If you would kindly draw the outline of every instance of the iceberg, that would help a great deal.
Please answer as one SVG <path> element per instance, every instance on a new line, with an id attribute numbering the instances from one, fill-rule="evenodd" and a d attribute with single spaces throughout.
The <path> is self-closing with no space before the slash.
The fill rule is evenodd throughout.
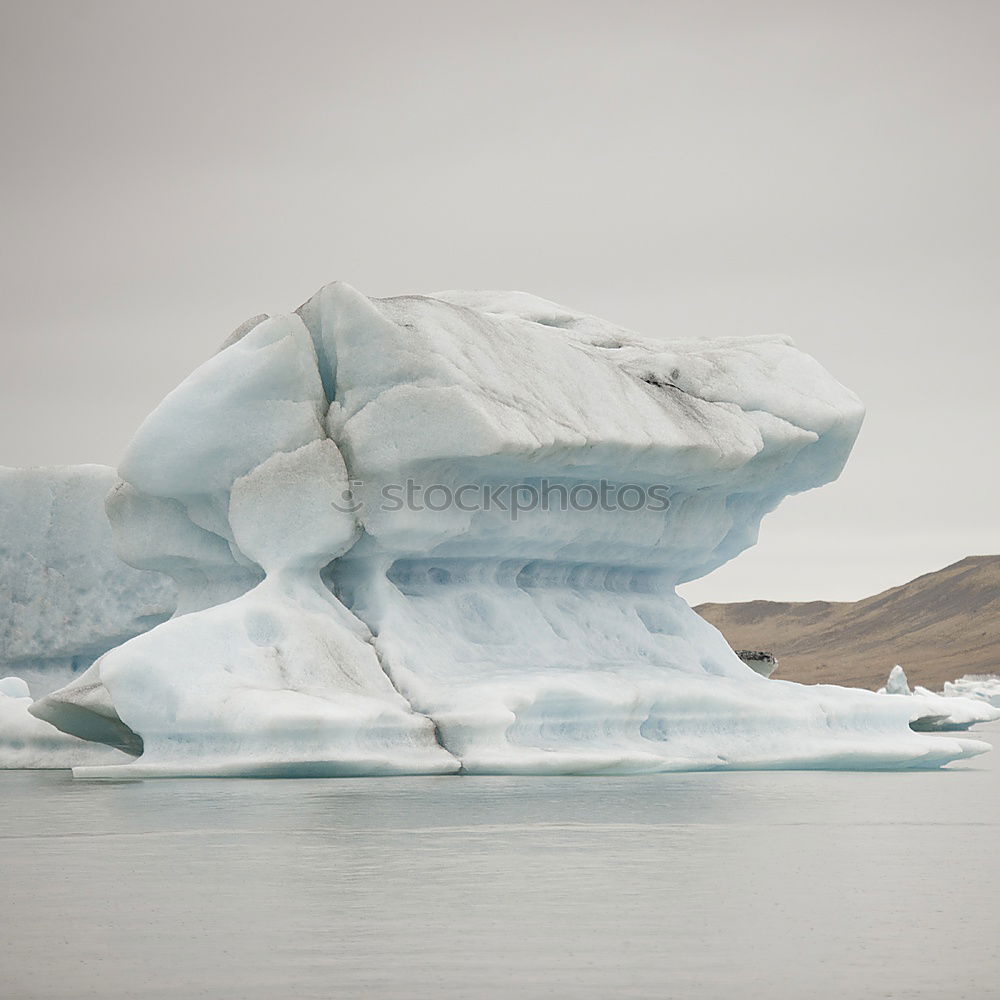
<path id="1" fill-rule="evenodd" d="M 963 697 L 956 693 L 944 696 L 918 685 L 911 690 L 903 667 L 895 664 L 890 673 L 885 686 L 878 690 L 877 694 L 908 697 L 911 708 L 910 727 L 917 731 L 945 731 L 966 730 L 976 724 L 1000 720 L 1000 710 L 973 697 Z"/>
<path id="2" fill-rule="evenodd" d="M 95 660 L 108 650 L 170 618 L 177 601 L 171 581 L 160 573 L 135 569 L 116 557 L 104 498 L 117 481 L 116 471 L 106 466 L 84 465 L 27 469 L 0 468 L 0 675 L 9 674 L 0 681 L 0 768 L 66 768 L 74 765 L 126 763 L 142 746 L 133 733 L 119 722 L 121 738 L 115 742 L 106 727 L 98 744 L 84 717 L 76 735 L 68 735 L 29 713 L 32 691 L 41 696 L 83 677 Z M 117 753 L 101 743 L 120 748 Z"/>
<path id="3" fill-rule="evenodd" d="M 912 694 L 904 669 L 898 663 L 891 670 L 884 687 L 878 690 L 879 694 L 901 695 L 908 696 Z"/>
<path id="4" fill-rule="evenodd" d="M 177 588 L 177 612 L 168 620 L 104 653 L 85 674 L 29 706 L 31 713 L 68 733 L 142 753 L 130 763 L 78 765 L 77 776 L 465 773 L 583 774 L 731 768 L 893 768 L 938 766 L 989 749 L 981 742 L 913 733 L 909 700 L 842 688 L 767 680 L 748 666 L 674 591 L 755 544 L 760 520 L 786 496 L 834 480 L 845 463 L 863 418 L 861 401 L 785 338 L 657 341 L 521 292 L 458 292 L 376 299 L 334 282 L 290 315 L 253 317 L 164 400 L 137 429 L 106 505 L 117 553 L 132 566 L 169 575 Z"/>
<path id="5" fill-rule="evenodd" d="M 952 697 L 969 698 L 984 701 L 996 708 L 1000 708 L 1000 675 L 970 674 L 949 682 L 945 682 L 942 693 L 946 697 Z"/>
<path id="6" fill-rule="evenodd" d="M 174 611 L 176 599 L 171 581 L 159 573 L 136 569 L 117 558 L 105 509 L 105 496 L 117 481 L 116 471 L 104 465 L 20 469 L 0 467 L 0 671 L 24 678 L 36 693 L 44 694 L 62 686 L 87 669 L 104 652 L 166 620 Z"/>

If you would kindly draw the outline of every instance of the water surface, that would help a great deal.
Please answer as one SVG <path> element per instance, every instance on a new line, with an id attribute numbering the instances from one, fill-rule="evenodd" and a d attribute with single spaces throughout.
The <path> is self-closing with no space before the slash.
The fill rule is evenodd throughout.
<path id="1" fill-rule="evenodd" d="M 828 998 L 1000 998 L 1000 752 L 940 771 L 908 773 L 743 772 L 600 778 L 451 777 L 326 780 L 152 780 L 115 783 L 74 781 L 67 772 L 0 772 L 0 866 L 3 924 L 0 994 L 6 998 L 446 998 Z M 1000 744 L 1000 723 L 977 731 Z"/>

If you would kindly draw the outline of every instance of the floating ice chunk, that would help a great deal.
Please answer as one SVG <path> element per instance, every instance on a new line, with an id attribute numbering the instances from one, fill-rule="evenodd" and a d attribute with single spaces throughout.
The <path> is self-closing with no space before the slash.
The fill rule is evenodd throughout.
<path id="1" fill-rule="evenodd" d="M 754 543 L 761 518 L 786 495 L 837 477 L 863 418 L 860 401 L 785 339 L 653 342 L 597 319 L 518 293 L 448 293 L 377 300 L 338 283 L 322 289 L 294 315 L 255 321 L 169 395 L 138 430 L 120 470 L 124 482 L 108 505 L 120 553 L 133 564 L 161 568 L 179 581 L 181 614 L 106 654 L 84 684 L 55 693 L 33 709 L 71 732 L 88 722 L 115 738 L 115 719 L 143 743 L 142 757 L 123 768 L 77 768 L 79 774 L 364 774 L 466 771 L 506 773 L 608 773 L 744 767 L 929 767 L 984 751 L 982 742 L 921 736 L 908 728 L 918 699 L 766 680 L 752 671 L 673 591 Z"/>
<path id="2" fill-rule="evenodd" d="M 918 685 L 913 690 L 913 700 L 923 704 L 911 721 L 911 728 L 920 731 L 949 731 L 966 730 L 976 724 L 1000 720 L 1000 710 L 976 699 L 960 697 L 946 698 Z"/>
<path id="3" fill-rule="evenodd" d="M 118 560 L 112 546 L 111 530 L 104 509 L 104 497 L 118 479 L 114 471 L 106 466 L 83 465 L 53 468 L 0 468 L 0 669 L 24 677 L 38 694 L 53 690 L 82 672 L 104 651 L 170 617 L 176 600 L 170 581 L 158 572 L 140 572 Z"/>
<path id="4" fill-rule="evenodd" d="M 895 665 L 891 671 L 885 687 L 879 689 L 878 693 L 908 697 L 911 708 L 910 727 L 916 731 L 948 731 L 967 730 L 973 725 L 1000 719 L 1000 709 L 996 709 L 970 698 L 954 696 L 946 698 L 918 685 L 911 691 L 904 670 L 900 665 Z"/>
<path id="5" fill-rule="evenodd" d="M 996 708 L 1000 708 L 1000 676 L 992 675 L 966 675 L 956 680 L 944 683 L 943 695 L 947 697 L 957 697 L 970 698 L 984 701 Z"/>
<path id="6" fill-rule="evenodd" d="M 908 695 L 912 694 L 908 682 L 904 669 L 899 665 L 895 665 L 890 672 L 885 687 L 880 689 L 878 693 L 885 694 L 889 694 Z"/>

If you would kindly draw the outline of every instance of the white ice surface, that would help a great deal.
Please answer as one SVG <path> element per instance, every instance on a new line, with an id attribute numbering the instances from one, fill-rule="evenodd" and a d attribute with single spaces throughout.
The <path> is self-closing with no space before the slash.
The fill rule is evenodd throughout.
<path id="1" fill-rule="evenodd" d="M 118 478 L 113 470 L 105 466 L 82 465 L 56 468 L 0 469 L 0 669 L 26 678 L 37 695 L 55 689 L 86 668 L 101 653 L 169 617 L 176 600 L 169 580 L 157 573 L 140 572 L 116 558 L 103 500 Z"/>
<path id="2" fill-rule="evenodd" d="M 360 532 L 353 514 L 338 511 L 330 501 L 348 489 L 347 472 L 337 446 L 324 435 L 318 415 L 325 408 L 309 336 L 297 317 L 262 322 L 189 379 L 142 426 L 123 466 L 147 493 L 130 483 L 108 507 L 116 532 L 126 535 L 130 552 L 148 566 L 159 562 L 176 577 L 183 614 L 106 654 L 99 663 L 99 681 L 120 720 L 143 739 L 143 755 L 125 770 L 131 775 L 339 775 L 450 772 L 460 764 L 438 745 L 431 720 L 414 713 L 383 673 L 368 629 L 333 597 L 320 578 L 321 567 L 353 545 Z M 204 608 L 206 588 L 195 572 L 201 558 L 212 572 L 250 567 L 240 595 Z M 73 688 L 49 697 L 37 710 L 58 724 L 77 725 L 57 703 L 63 698 L 77 710 L 87 707 Z M 155 490 L 168 490 L 177 495 L 165 506 Z M 167 531 L 155 531 L 157 515 L 168 517 Z M 82 768 L 77 772 L 100 777 L 106 769 Z M 145 450 L 164 452 L 163 461 L 154 461 Z M 218 358 L 234 360 L 233 369 L 218 363 Z M 182 458 L 190 450 L 195 456 L 190 467 Z"/>
<path id="3" fill-rule="evenodd" d="M 952 682 L 945 682 L 943 690 L 943 696 L 969 698 L 984 701 L 996 708 L 1000 708 L 1000 676 L 992 675 L 966 675 Z"/>
<path id="4" fill-rule="evenodd" d="M 878 694 L 907 697 L 911 712 L 911 727 L 920 731 L 950 731 L 967 730 L 973 725 L 1000 719 L 1000 709 L 975 698 L 955 695 L 945 697 L 921 686 L 916 686 L 911 692 L 904 669 L 899 665 L 895 665 L 890 673 L 885 687 L 879 689 Z"/>
<path id="5" fill-rule="evenodd" d="M 841 472 L 863 416 L 859 400 L 786 340 L 654 341 L 522 293 L 464 292 L 375 300 L 337 283 L 323 289 L 294 315 L 253 321 L 164 400 L 140 427 L 119 470 L 124 481 L 108 505 L 119 553 L 134 565 L 164 570 L 178 582 L 179 615 L 105 655 L 86 684 L 54 695 L 35 708 L 73 731 L 95 713 L 103 726 L 110 710 L 145 743 L 143 756 L 122 768 L 79 768 L 81 774 L 333 774 L 465 771 L 508 773 L 612 773 L 700 768 L 936 766 L 986 749 L 984 744 L 911 732 L 912 699 L 766 680 L 753 672 L 674 592 L 675 584 L 699 577 L 755 542 L 761 517 L 786 495 L 828 482 Z M 663 488 L 670 506 L 636 510 L 494 509 L 392 509 L 382 499 L 408 481 L 420 488 L 600 487 Z"/>
<path id="6" fill-rule="evenodd" d="M 905 672 L 902 666 L 897 664 L 892 669 L 887 679 L 886 685 L 877 692 L 883 694 L 902 695 L 907 696 L 912 694 Z"/>

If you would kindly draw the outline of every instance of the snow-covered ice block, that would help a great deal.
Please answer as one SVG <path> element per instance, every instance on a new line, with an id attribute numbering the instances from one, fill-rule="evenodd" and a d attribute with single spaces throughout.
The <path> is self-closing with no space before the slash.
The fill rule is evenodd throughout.
<path id="1" fill-rule="evenodd" d="M 943 689 L 943 695 L 947 697 L 955 697 L 970 698 L 984 701 L 996 708 L 1000 708 L 1000 676 L 992 675 L 966 675 L 951 682 L 945 682 Z"/>
<path id="2" fill-rule="evenodd" d="M 901 665 L 896 664 L 891 670 L 884 687 L 878 690 L 878 694 L 887 694 L 908 696 L 912 694 L 905 672 Z"/>
<path id="3" fill-rule="evenodd" d="M 955 731 L 966 730 L 975 724 L 993 721 L 1000 719 L 1000 709 L 974 698 L 955 695 L 945 697 L 919 685 L 911 691 L 905 672 L 899 664 L 892 668 L 884 688 L 879 689 L 878 694 L 907 697 L 911 712 L 910 726 L 917 731 Z"/>
<path id="4" fill-rule="evenodd" d="M 103 501 L 118 479 L 114 471 L 106 466 L 82 465 L 45 468 L 0 468 L 0 670 L 24 677 L 38 695 L 57 688 L 87 668 L 100 654 L 168 618 L 174 609 L 175 595 L 169 580 L 157 572 L 140 572 L 116 558 Z"/>
<path id="5" fill-rule="evenodd" d="M 674 592 L 676 584 L 702 576 L 755 542 L 761 517 L 788 495 L 835 479 L 850 451 L 864 412 L 858 399 L 786 340 L 770 338 L 656 341 L 523 293 L 453 292 L 379 300 L 334 283 L 290 316 L 254 319 L 162 402 L 140 427 L 119 470 L 124 482 L 108 505 L 118 550 L 132 565 L 162 569 L 177 580 L 183 614 L 105 654 L 86 683 L 45 698 L 31 710 L 74 732 L 86 701 L 105 727 L 110 712 L 144 744 L 141 758 L 122 768 L 81 768 L 81 774 L 333 774 L 423 772 L 617 773 L 698 768 L 785 767 L 926 767 L 983 751 L 985 744 L 912 733 L 910 700 L 836 687 L 806 687 L 759 677 Z"/>

